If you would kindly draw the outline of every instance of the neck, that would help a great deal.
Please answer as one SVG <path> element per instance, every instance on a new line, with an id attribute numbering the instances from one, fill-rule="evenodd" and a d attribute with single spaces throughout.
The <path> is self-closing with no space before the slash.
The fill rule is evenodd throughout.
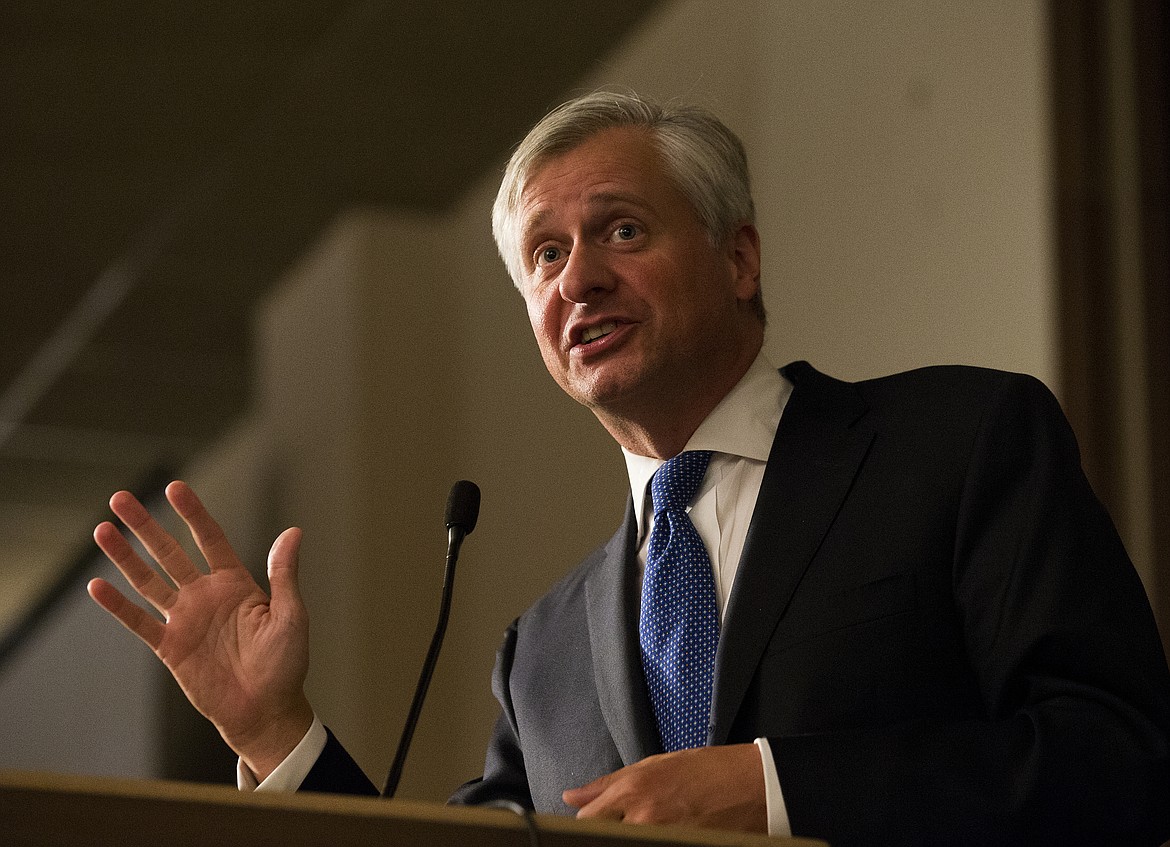
<path id="1" fill-rule="evenodd" d="M 687 442 L 704 418 L 694 422 L 688 421 L 667 429 L 660 426 L 648 427 L 628 419 L 609 420 L 600 413 L 595 413 L 600 421 L 618 444 L 635 454 L 666 460 L 682 452 Z"/>
<path id="2" fill-rule="evenodd" d="M 689 391 L 672 390 L 660 392 L 658 396 L 641 395 L 637 403 L 624 404 L 621 408 L 592 408 L 593 413 L 619 445 L 635 454 L 666 460 L 682 452 L 690 438 L 716 407 L 739 382 L 759 353 L 759 345 L 735 359 L 732 366 L 720 370 L 716 379 L 711 379 Z"/>

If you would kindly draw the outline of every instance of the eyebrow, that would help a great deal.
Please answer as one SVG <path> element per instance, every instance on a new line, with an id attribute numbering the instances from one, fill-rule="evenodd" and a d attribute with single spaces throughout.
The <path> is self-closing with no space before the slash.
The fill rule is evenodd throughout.
<path id="1" fill-rule="evenodd" d="M 635 195 L 621 192 L 600 192 L 588 196 L 585 205 L 589 209 L 618 205 L 629 205 L 643 209 L 647 208 L 645 202 Z M 552 211 L 546 207 L 537 211 L 523 221 L 520 230 L 520 244 L 524 245 L 530 237 L 532 231 L 540 228 L 548 218 L 552 216 Z"/>

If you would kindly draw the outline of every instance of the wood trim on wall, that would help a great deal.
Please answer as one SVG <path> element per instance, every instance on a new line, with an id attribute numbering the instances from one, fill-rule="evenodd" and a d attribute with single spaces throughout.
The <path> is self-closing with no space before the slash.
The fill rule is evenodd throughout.
<path id="1" fill-rule="evenodd" d="M 1062 397 L 1080 443 L 1086 472 L 1116 522 L 1146 583 L 1170 653 L 1170 244 L 1170 220 L 1167 213 L 1168 160 L 1167 61 L 1167 0 L 1121 0 L 1112 4 L 1086 0 L 1053 0 L 1049 5 L 1052 84 L 1057 285 L 1060 314 Z"/>

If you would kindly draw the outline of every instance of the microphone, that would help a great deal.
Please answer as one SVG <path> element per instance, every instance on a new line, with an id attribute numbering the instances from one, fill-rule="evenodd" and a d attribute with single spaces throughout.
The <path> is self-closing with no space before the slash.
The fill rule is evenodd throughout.
<path id="1" fill-rule="evenodd" d="M 445 517 L 448 534 L 448 545 L 439 618 L 415 691 L 412 703 L 396 754 L 381 793 L 383 798 L 394 798 L 407 754 L 438 657 L 450 612 L 456 563 L 463 540 L 476 526 L 480 504 L 480 490 L 475 483 L 461 479 L 452 486 L 447 502 Z"/>

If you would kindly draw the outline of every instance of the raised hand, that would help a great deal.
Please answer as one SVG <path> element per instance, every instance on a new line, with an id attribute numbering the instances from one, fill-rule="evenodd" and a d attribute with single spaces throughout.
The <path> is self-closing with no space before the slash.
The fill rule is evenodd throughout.
<path id="1" fill-rule="evenodd" d="M 240 561 L 216 522 L 187 484 L 173 481 L 166 489 L 167 499 L 188 527 L 210 570 L 202 571 L 131 493 L 118 491 L 110 500 L 111 508 L 140 541 L 161 570 L 146 563 L 110 521 L 95 528 L 94 540 L 138 593 L 163 617 L 161 621 L 134 603 L 106 580 L 92 579 L 87 589 L 94 600 L 149 646 L 171 672 L 192 704 L 217 727 L 222 736 L 261 780 L 294 749 L 313 721 L 313 712 L 302 690 L 308 669 L 308 616 L 297 585 L 297 558 L 301 537 L 300 529 L 288 528 L 274 541 L 267 561 L 272 598 L 261 589 Z"/>

